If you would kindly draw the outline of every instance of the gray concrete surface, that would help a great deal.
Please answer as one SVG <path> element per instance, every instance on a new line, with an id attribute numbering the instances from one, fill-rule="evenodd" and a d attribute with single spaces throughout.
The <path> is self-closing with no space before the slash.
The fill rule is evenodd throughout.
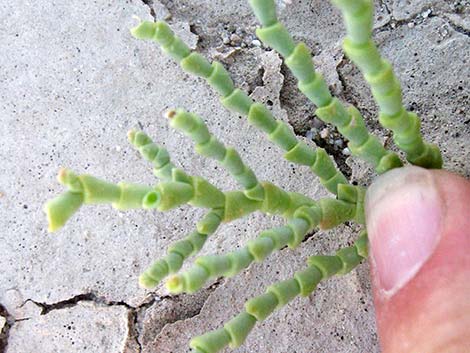
<path id="1" fill-rule="evenodd" d="M 276 54 L 258 45 L 253 34 L 257 24 L 245 0 L 229 1 L 217 0 L 107 1 L 31 2 L 20 0 L 14 4 L 0 3 L 0 159 L 0 269 L 0 350 L 11 353 L 48 352 L 187 352 L 189 337 L 217 327 L 241 309 L 246 298 L 262 292 L 265 285 L 287 277 L 303 266 L 307 255 L 330 251 L 353 240 L 358 228 L 349 224 L 327 233 L 319 232 L 295 251 L 286 249 L 230 280 L 216 282 L 195 296 L 169 296 L 161 286 L 151 293 L 138 288 L 137 275 L 154 259 L 162 255 L 169 244 L 190 231 L 202 212 L 185 206 L 167 214 L 144 211 L 119 212 L 107 207 L 85 207 L 59 232 L 48 235 L 42 204 L 62 190 L 54 178 L 60 165 L 115 181 L 123 180 L 154 184 L 151 170 L 126 141 L 126 131 L 139 126 L 170 150 L 174 160 L 189 172 L 204 175 L 226 190 L 237 186 L 215 163 L 196 156 L 186 138 L 169 128 L 161 115 L 168 107 L 182 107 L 202 115 L 214 133 L 228 144 L 235 145 L 260 178 L 316 198 L 326 195 L 312 174 L 281 159 L 282 154 L 242 119 L 224 110 L 211 90 L 201 81 L 185 74 L 153 44 L 135 40 L 129 34 L 133 14 L 145 19 L 166 18 L 189 44 L 211 58 L 221 60 L 234 75 L 236 82 L 258 99 L 271 105 L 278 117 L 290 122 L 297 134 L 325 147 L 352 181 L 367 185 L 374 175 L 367 166 L 343 153 L 344 141 L 314 117 L 313 108 L 295 89 L 295 83 Z M 393 62 L 404 87 L 406 104 L 422 116 L 424 136 L 441 145 L 447 168 L 470 177 L 470 119 L 469 108 L 470 6 L 468 1 L 383 0 L 377 3 L 375 36 L 384 54 Z M 298 299 L 254 329 L 246 344 L 235 352 L 378 352 L 367 264 L 347 276 L 324 283 L 309 299 Z M 306 41 L 314 50 L 314 60 L 340 98 L 359 106 L 370 126 L 391 148 L 390 135 L 376 124 L 376 108 L 359 73 L 344 57 L 339 47 L 343 30 L 339 15 L 327 1 L 278 1 L 283 20 L 297 39 Z M 221 252 L 240 246 L 262 229 L 280 224 L 280 220 L 258 214 L 222 227 L 208 243 L 203 253 Z"/>

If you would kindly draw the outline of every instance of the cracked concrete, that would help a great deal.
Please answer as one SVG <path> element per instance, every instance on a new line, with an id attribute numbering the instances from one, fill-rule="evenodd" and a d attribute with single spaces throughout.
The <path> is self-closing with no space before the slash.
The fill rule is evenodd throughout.
<path id="1" fill-rule="evenodd" d="M 27 320 L 15 323 L 11 329 L 7 348 L 7 352 L 42 352 L 46 353 L 71 352 L 119 352 L 127 333 L 126 319 L 127 312 L 126 308 L 121 306 L 101 306 L 91 302 L 80 301 L 76 305 L 52 311 L 46 314 Z"/>
<path id="2" fill-rule="evenodd" d="M 191 173 L 203 175 L 225 190 L 237 185 L 213 162 L 195 155 L 188 140 L 168 127 L 161 114 L 170 107 L 182 107 L 202 115 L 213 133 L 226 143 L 235 146 L 261 179 L 273 181 L 285 188 L 317 198 L 327 195 L 312 174 L 281 159 L 282 153 L 242 119 L 222 109 L 215 94 L 203 82 L 184 73 L 153 44 L 134 40 L 128 33 L 134 14 L 144 19 L 166 19 L 186 42 L 212 59 L 220 60 L 233 73 L 235 82 L 272 109 L 278 117 L 290 123 L 297 134 L 307 142 L 325 147 L 352 181 L 367 185 L 374 176 L 366 164 L 341 152 L 345 141 L 315 118 L 314 107 L 297 92 L 294 80 L 277 55 L 257 42 L 253 32 L 257 24 L 246 1 L 171 0 L 71 2 L 42 2 L 33 7 L 28 1 L 20 0 L 15 7 L 0 4 L 1 69 L 0 84 L 1 107 L 0 176 L 0 242 L 0 265 L 4 271 L 0 281 L 0 352 L 186 352 L 189 337 L 219 326 L 237 312 L 248 297 L 260 293 L 267 284 L 285 278 L 303 266 L 309 254 L 330 252 L 352 240 L 358 228 L 349 224 L 328 233 L 316 232 L 296 250 L 285 249 L 233 279 L 208 284 L 206 289 L 195 295 L 169 296 L 160 285 L 153 293 L 138 289 L 137 275 L 155 259 L 163 255 L 168 245 L 190 231 L 203 212 L 185 206 L 166 214 L 140 210 L 122 213 L 103 206 L 84 207 L 58 234 L 47 234 L 42 204 L 62 190 L 54 179 L 59 166 L 68 166 L 80 173 L 89 173 L 114 181 L 124 180 L 151 184 L 155 182 L 149 167 L 126 142 L 126 131 L 138 126 L 169 149 L 175 162 Z M 469 1 L 377 1 L 375 36 L 384 55 L 393 63 L 403 84 L 405 103 L 422 117 L 424 135 L 442 147 L 447 168 L 469 177 L 470 134 L 468 58 L 470 54 Z M 324 283 L 310 298 L 297 300 L 256 327 L 246 344 L 236 352 L 378 352 L 367 265 L 362 265 L 350 275 Z M 360 74 L 343 55 L 339 46 L 344 32 L 338 12 L 325 1 L 278 1 L 281 18 L 297 40 L 305 41 L 313 50 L 316 67 L 324 74 L 332 90 L 343 100 L 358 104 L 370 127 L 388 146 L 393 147 L 388 135 L 376 122 L 376 107 Z M 239 247 L 263 229 L 282 223 L 277 217 L 253 215 L 222 227 L 208 243 L 201 254 L 218 253 Z"/>

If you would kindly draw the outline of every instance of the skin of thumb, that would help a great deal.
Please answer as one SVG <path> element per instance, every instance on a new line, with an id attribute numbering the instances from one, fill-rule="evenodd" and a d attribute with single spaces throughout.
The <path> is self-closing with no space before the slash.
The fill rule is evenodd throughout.
<path id="1" fill-rule="evenodd" d="M 445 171 L 427 170 L 416 167 L 405 167 L 388 172 L 371 185 L 366 196 L 366 220 L 370 244 L 370 260 L 377 324 L 382 352 L 431 353 L 436 352 L 461 353 L 470 352 L 470 181 Z"/>

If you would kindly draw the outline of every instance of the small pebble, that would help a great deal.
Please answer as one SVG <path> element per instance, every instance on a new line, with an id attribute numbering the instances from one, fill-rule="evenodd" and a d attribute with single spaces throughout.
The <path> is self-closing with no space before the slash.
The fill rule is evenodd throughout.
<path id="1" fill-rule="evenodd" d="M 312 124 L 313 128 L 315 129 L 319 129 L 325 126 L 324 122 L 323 122 L 317 118 L 314 118 Z"/>
<path id="2" fill-rule="evenodd" d="M 230 38 L 231 44 L 236 45 L 241 43 L 241 37 L 235 33 L 230 36 Z"/>
<path id="3" fill-rule="evenodd" d="M 258 40 L 256 39 L 252 41 L 251 44 L 255 46 L 259 47 L 261 46 L 261 42 Z"/>
<path id="4" fill-rule="evenodd" d="M 326 139 L 329 135 L 329 130 L 328 128 L 324 128 L 320 133 L 320 137 L 323 139 Z"/>
<path id="5" fill-rule="evenodd" d="M 121 151 L 121 146 L 116 146 L 115 149 L 118 153 L 119 152 Z"/>
<path id="6" fill-rule="evenodd" d="M 336 146 L 341 147 L 343 146 L 343 141 L 339 139 L 337 140 L 335 140 L 334 143 Z"/>
<path id="7" fill-rule="evenodd" d="M 409 24 L 408 22 L 408 27 L 410 28 L 414 28 L 415 27 L 415 23 L 414 22 L 410 22 Z"/>
<path id="8" fill-rule="evenodd" d="M 351 154 L 351 150 L 350 152 L 349 148 L 345 147 L 347 148 L 345 148 L 342 150 L 342 154 L 346 156 L 350 156 Z"/>

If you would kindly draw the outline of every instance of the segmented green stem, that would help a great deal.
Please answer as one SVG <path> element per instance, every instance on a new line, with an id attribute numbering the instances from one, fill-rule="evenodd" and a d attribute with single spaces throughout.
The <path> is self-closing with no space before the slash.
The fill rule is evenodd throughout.
<path id="1" fill-rule="evenodd" d="M 250 123 L 267 133 L 269 139 L 286 151 L 285 158 L 295 163 L 309 166 L 314 173 L 320 178 L 320 182 L 330 191 L 336 194 L 338 185 L 348 183 L 342 172 L 338 171 L 327 153 L 322 149 L 315 150 L 297 139 L 288 124 L 275 119 L 271 112 L 263 105 L 255 102 L 244 92 L 234 86 L 233 82 L 223 65 L 215 61 L 211 64 L 199 53 L 193 52 L 177 37 L 166 23 L 162 21 L 155 22 L 143 21 L 130 31 L 136 38 L 153 40 L 161 46 L 163 51 L 169 55 L 179 63 L 185 71 L 203 78 L 220 94 L 222 104 L 227 108 L 247 117 Z"/>
<path id="2" fill-rule="evenodd" d="M 377 47 L 372 39 L 373 7 L 373 0 L 359 0 L 355 1 L 345 0 L 331 0 L 342 11 L 347 31 L 347 36 L 343 44 L 344 50 L 348 57 L 359 67 L 370 86 L 373 95 L 380 109 L 379 120 L 383 126 L 392 130 L 394 141 L 399 148 L 404 151 L 409 162 L 426 168 L 442 168 L 442 157 L 437 145 L 425 143 L 420 132 L 420 120 L 416 114 L 407 111 L 402 102 L 402 92 L 400 84 L 389 62 L 381 57 Z"/>
<path id="3" fill-rule="evenodd" d="M 189 270 L 171 277 L 167 282 L 167 288 L 172 293 L 178 293 L 185 292 L 192 293 L 200 289 L 211 278 L 234 276 L 249 266 L 253 262 L 263 262 L 273 251 L 277 251 L 286 246 L 293 248 L 297 247 L 314 227 L 320 225 L 324 228 L 332 228 L 344 222 L 355 218 L 356 204 L 349 203 L 339 200 L 327 198 L 310 205 L 301 206 L 295 211 L 292 219 L 284 226 L 264 231 L 256 238 L 250 241 L 244 248 L 222 255 L 210 255 L 197 258 L 193 266 Z"/>
<path id="4" fill-rule="evenodd" d="M 260 187 L 263 191 L 263 199 L 254 198 L 251 194 L 237 190 L 233 191 L 223 192 L 203 178 L 189 175 L 172 165 L 169 159 L 165 158 L 165 165 L 171 165 L 171 168 L 165 167 L 160 169 L 169 170 L 162 173 L 159 169 L 157 173 L 165 176 L 165 180 L 159 183 L 145 196 L 143 205 L 147 208 L 155 208 L 161 211 L 165 211 L 187 203 L 197 207 L 223 209 L 223 221 L 228 222 L 242 217 L 256 211 L 260 211 L 270 214 L 280 214 L 287 218 L 291 218 L 296 209 L 303 205 L 310 205 L 315 202 L 306 196 L 296 193 L 287 192 L 275 185 L 267 182 L 260 183 Z M 133 141 L 146 141 L 138 148 L 141 153 L 147 151 L 148 146 L 153 150 L 164 150 L 161 147 L 154 145 L 150 138 L 142 132 L 133 131 Z M 214 154 L 222 155 L 222 147 L 216 146 L 209 146 L 206 150 L 207 155 Z M 153 154 L 149 154 L 146 158 L 154 162 Z M 183 124 L 182 119 L 178 123 Z"/>
<path id="5" fill-rule="evenodd" d="M 209 131 L 201 117 L 180 109 L 178 110 L 172 110 L 167 113 L 171 126 L 181 131 L 194 140 L 196 144 L 195 148 L 196 152 L 206 157 L 216 159 L 233 176 L 235 180 L 245 188 L 244 194 L 250 199 L 261 201 L 264 199 L 264 190 L 253 171 L 244 163 L 236 150 L 231 147 L 226 147 L 213 135 Z"/>
<path id="6" fill-rule="evenodd" d="M 137 184 L 131 184 L 122 182 L 115 184 L 107 182 L 89 175 L 78 175 L 67 169 L 61 169 L 58 175 L 58 181 L 69 189 L 68 190 L 45 204 L 44 211 L 46 212 L 49 226 L 49 232 L 53 232 L 61 228 L 83 204 L 110 204 L 117 209 L 123 210 L 143 207 L 143 200 L 145 196 L 151 189 L 151 187 Z"/>
<path id="7" fill-rule="evenodd" d="M 225 209 L 225 194 L 215 186 L 205 179 L 201 177 L 188 175 L 182 170 L 177 168 L 171 163 L 169 155 L 166 149 L 157 145 L 143 132 L 132 130 L 128 135 L 130 141 L 139 151 L 143 157 L 153 163 L 154 167 L 154 173 L 163 180 L 145 195 L 143 202 L 144 208 L 155 208 L 161 211 L 166 211 L 187 203 L 197 207 L 213 209 Z"/>
<path id="8" fill-rule="evenodd" d="M 358 265 L 361 261 L 367 257 L 367 236 L 364 230 L 353 246 L 341 249 L 332 256 L 313 256 L 308 259 L 308 267 L 294 274 L 293 278 L 279 282 L 268 287 L 265 293 L 249 300 L 245 304 L 245 310 L 226 323 L 222 328 L 191 339 L 190 346 L 194 352 L 209 353 L 215 353 L 220 351 L 225 347 L 237 348 L 243 343 L 256 322 L 265 320 L 272 312 L 281 308 L 299 295 L 305 297 L 311 294 L 321 280 L 325 280 L 336 274 L 346 274 Z"/>
<path id="9" fill-rule="evenodd" d="M 145 271 L 140 280 L 142 286 L 149 288 L 156 286 L 164 277 L 179 270 L 184 260 L 199 251 L 209 234 L 214 233 L 221 221 L 228 222 L 243 217 L 251 212 L 260 211 L 271 214 L 278 214 L 287 218 L 308 216 L 303 214 L 302 207 L 315 205 L 314 201 L 309 198 L 297 193 L 289 193 L 270 183 L 262 183 L 263 190 L 265 190 L 265 197 L 263 201 L 249 200 L 242 191 L 230 191 L 225 193 L 225 208 L 211 210 L 197 226 L 197 232 L 191 233 L 188 238 L 179 241 L 177 246 L 170 246 L 166 257 L 155 262 L 150 268 Z M 358 205 L 354 202 L 333 200 L 332 204 L 327 208 L 329 220 L 338 221 L 345 217 L 349 219 L 349 214 L 356 211 Z M 185 276 L 185 283 L 197 282 L 198 271 L 193 275 Z M 177 279 L 173 279 L 168 283 L 173 283 L 173 287 L 178 287 Z M 295 239 L 300 243 L 301 237 L 297 231 Z M 202 242 L 200 246 L 193 244 L 195 242 Z M 322 227 L 330 224 L 321 223 Z M 194 287 L 189 283 L 188 286 Z M 343 213 L 338 215 L 335 213 Z M 204 281 L 210 277 L 206 277 Z"/>
<path id="10" fill-rule="evenodd" d="M 170 274 L 178 272 L 186 259 L 200 251 L 204 245 L 209 235 L 213 234 L 219 226 L 222 220 L 223 214 L 223 210 L 210 210 L 202 220 L 197 223 L 197 229 L 184 238 L 175 242 L 168 247 L 166 256 L 156 261 L 139 276 L 139 283 L 142 287 L 150 289 L 155 287 L 161 280 Z"/>
<path id="11" fill-rule="evenodd" d="M 402 166 L 400 159 L 395 153 L 388 151 L 383 147 L 378 138 L 368 132 L 362 116 L 356 108 L 352 107 L 347 108 L 336 98 L 332 96 L 322 75 L 315 71 L 310 49 L 303 43 L 295 44 L 294 40 L 282 23 L 277 20 L 274 0 L 249 0 L 251 7 L 261 23 L 262 28 L 257 29 L 256 33 L 263 43 L 277 51 L 284 57 L 286 64 L 298 81 L 298 87 L 317 107 L 315 114 L 325 122 L 330 123 L 337 127 L 338 131 L 349 140 L 348 146 L 353 154 L 371 163 L 379 174 L 394 168 Z"/>
<path id="12" fill-rule="evenodd" d="M 154 167 L 153 172 L 159 178 L 163 180 L 171 180 L 173 170 L 175 167 L 171 161 L 168 151 L 164 148 L 155 144 L 145 133 L 135 130 L 128 131 L 128 138 L 130 142 L 140 153 L 146 160 L 152 163 Z"/>

